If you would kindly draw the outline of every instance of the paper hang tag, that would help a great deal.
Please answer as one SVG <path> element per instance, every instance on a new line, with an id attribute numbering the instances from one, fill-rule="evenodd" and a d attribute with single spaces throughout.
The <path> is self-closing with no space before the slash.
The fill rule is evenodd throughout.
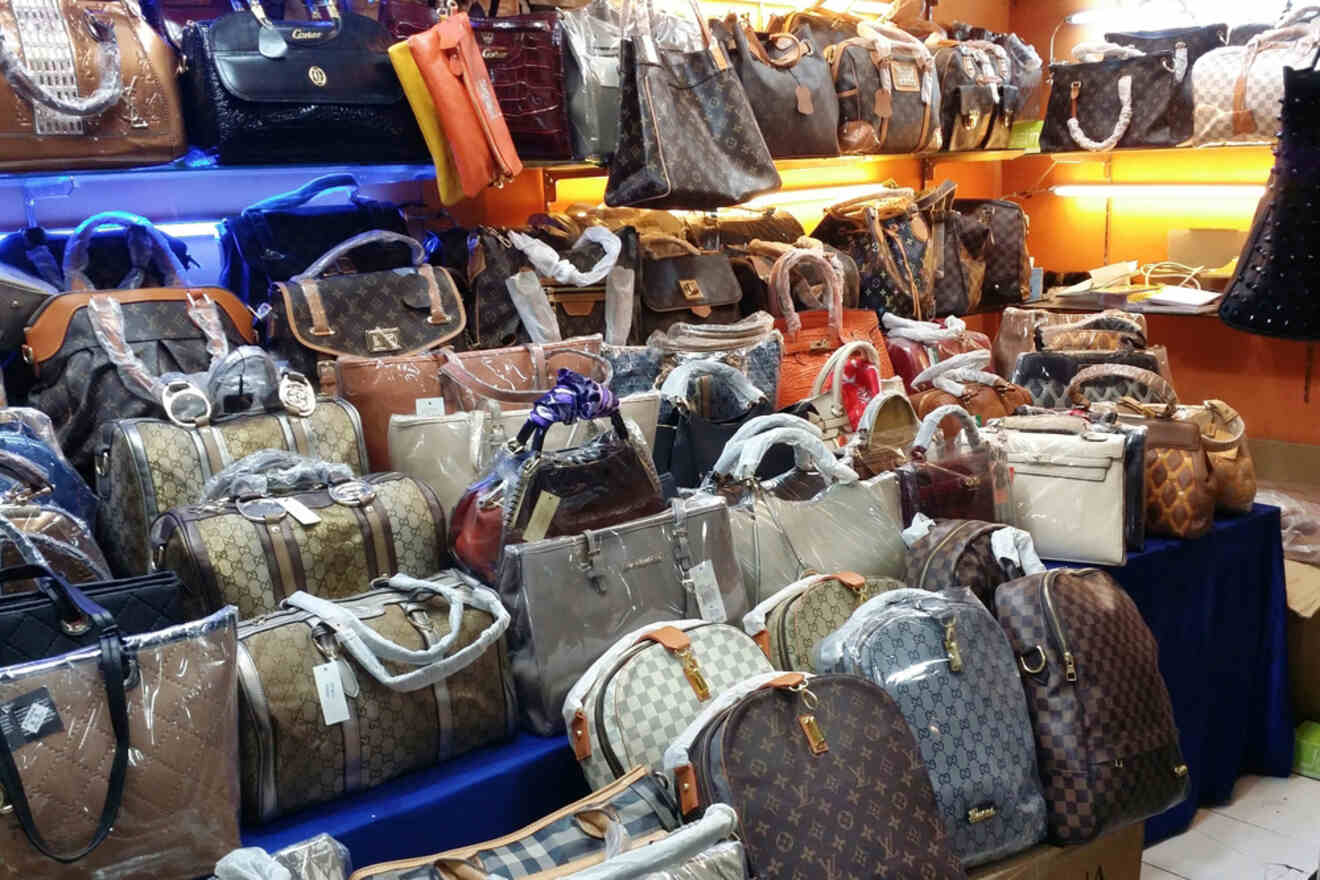
<path id="1" fill-rule="evenodd" d="M 705 621 L 722 623 L 727 621 L 727 613 L 723 598 L 716 577 L 713 563 L 708 560 L 693 567 L 689 572 L 700 617 Z"/>
<path id="2" fill-rule="evenodd" d="M 805 85 L 798 85 L 796 89 L 797 107 L 798 112 L 803 115 L 811 115 L 814 111 L 810 90 Z"/>
<path id="3" fill-rule="evenodd" d="M 350 717 L 339 664 L 333 660 L 313 667 L 314 678 L 324 722 L 327 727 L 344 722 Z"/>
<path id="4" fill-rule="evenodd" d="M 876 117 L 884 119 L 892 116 L 892 100 L 891 95 L 887 92 L 882 90 L 878 90 L 875 94 L 874 111 Z"/>
<path id="5" fill-rule="evenodd" d="M 321 522 L 321 517 L 300 501 L 290 496 L 277 499 L 287 512 L 301 525 L 305 527 L 313 526 Z"/>
<path id="6" fill-rule="evenodd" d="M 418 398 L 415 402 L 415 415 L 420 416 L 442 416 L 446 414 L 446 407 L 444 397 L 430 397 L 428 398 Z"/>
<path id="7" fill-rule="evenodd" d="M 531 542 L 544 538 L 549 529 L 561 500 L 559 496 L 549 492 L 542 492 L 536 504 L 524 530 L 524 541 Z"/>

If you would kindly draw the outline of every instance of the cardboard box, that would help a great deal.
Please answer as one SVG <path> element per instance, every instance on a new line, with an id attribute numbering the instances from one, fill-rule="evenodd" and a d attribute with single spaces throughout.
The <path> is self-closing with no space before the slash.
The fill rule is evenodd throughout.
<path id="1" fill-rule="evenodd" d="M 1285 559 L 1289 608 L 1287 624 L 1287 634 L 1292 702 L 1295 722 L 1314 721 L 1320 722 L 1320 567 Z"/>
<path id="2" fill-rule="evenodd" d="M 1144 823 L 1138 823 L 1083 845 L 1062 848 L 1048 845 L 1039 846 L 1010 859 L 977 868 L 969 872 L 969 880 L 1140 880 L 1144 837 Z"/>
<path id="3" fill-rule="evenodd" d="M 1298 726 L 1295 733 L 1295 752 L 1293 769 L 1297 773 L 1313 778 L 1320 779 L 1320 723 L 1307 721 Z"/>

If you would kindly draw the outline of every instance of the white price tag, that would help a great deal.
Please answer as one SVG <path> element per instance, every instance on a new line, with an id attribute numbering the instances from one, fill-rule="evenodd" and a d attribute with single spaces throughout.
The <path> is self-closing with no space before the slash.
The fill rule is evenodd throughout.
<path id="1" fill-rule="evenodd" d="M 538 499 L 536 504 L 524 530 L 524 541 L 529 542 L 539 540 L 547 534 L 561 500 L 559 496 L 549 492 L 543 492 Z"/>
<path id="2" fill-rule="evenodd" d="M 692 580 L 700 617 L 704 620 L 712 622 L 726 622 L 727 613 L 722 595 L 715 574 L 713 563 L 708 560 L 693 567 L 689 573 Z"/>
<path id="3" fill-rule="evenodd" d="M 315 525 L 321 522 L 321 517 L 300 501 L 291 497 L 282 497 L 277 500 L 296 521 L 306 527 Z"/>
<path id="4" fill-rule="evenodd" d="M 442 416 L 446 414 L 445 400 L 441 397 L 431 397 L 429 398 L 418 398 L 415 402 L 415 414 L 419 416 Z"/>
<path id="5" fill-rule="evenodd" d="M 349 719 L 349 711 L 344 691 L 339 664 L 333 660 L 313 667 L 313 672 L 324 722 L 328 727 L 343 722 Z"/>

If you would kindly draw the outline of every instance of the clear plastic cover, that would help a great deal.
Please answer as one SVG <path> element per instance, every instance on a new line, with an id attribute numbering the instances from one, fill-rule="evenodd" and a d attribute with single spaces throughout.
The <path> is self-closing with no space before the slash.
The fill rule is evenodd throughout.
<path id="1" fill-rule="evenodd" d="M 575 141 L 575 152 L 583 159 L 602 158 L 612 152 L 617 142 L 617 110 L 619 81 L 620 9 L 609 0 L 594 0 L 580 9 L 559 12 L 572 61 L 567 72 Z"/>
<path id="2" fill-rule="evenodd" d="M 113 807 L 111 832 L 84 857 L 63 865 L 38 852 L 15 820 L 8 821 L 0 877 L 18 880 L 47 877 L 117 880 L 205 876 L 218 860 L 239 845 L 238 818 L 236 610 L 230 607 L 200 620 L 142 635 L 123 637 L 124 674 L 118 677 L 102 669 L 102 649 L 96 645 L 58 656 L 0 669 L 0 711 L 8 720 L 10 750 L 35 829 L 54 853 L 72 855 L 94 841 L 107 804 Z M 127 736 L 117 737 L 108 690 L 122 681 L 127 704 Z M 113 791 L 112 759 L 121 754 L 126 762 L 122 791 Z M 18 788 L 5 783 L 8 804 L 21 797 Z"/>
<path id="3" fill-rule="evenodd" d="M 610 856 L 600 864 L 565 876 L 564 880 L 742 880 L 746 877 L 744 857 L 741 844 L 728 838 L 736 836 L 738 824 L 737 812 L 725 804 L 714 804 L 707 808 L 701 819 L 680 828 L 659 841 Z"/>
<path id="4" fill-rule="evenodd" d="M 1017 521 L 1013 497 L 1013 478 L 1005 449 L 978 429 L 974 419 L 961 407 L 951 404 L 936 408 L 925 417 L 912 448 L 914 460 L 898 469 L 903 476 L 902 522 L 909 522 L 917 512 L 937 518 L 965 518 L 1013 524 Z M 950 437 L 951 425 L 959 426 L 958 434 Z M 989 486 L 981 481 L 988 478 Z"/>
<path id="5" fill-rule="evenodd" d="M 506 279 L 506 287 L 524 328 L 533 342 L 541 343 L 562 341 L 562 335 L 552 306 L 537 274 L 530 270 L 525 270 Z"/>
<path id="6" fill-rule="evenodd" d="M 1320 490 L 1312 485 L 1261 482 L 1256 497 L 1257 503 L 1279 507 L 1281 511 L 1284 554 L 1288 559 L 1320 566 Z"/>
<path id="7" fill-rule="evenodd" d="M 291 872 L 292 880 L 345 880 L 352 872 L 352 860 L 347 848 L 329 835 L 324 833 L 280 850 L 274 854 L 275 860 Z"/>
<path id="8" fill-rule="evenodd" d="M 31 407 L 12 406 L 0 408 L 0 426 L 22 426 L 27 428 L 39 439 L 45 443 L 56 457 L 68 463 L 63 453 L 50 417 L 42 411 Z"/>
<path id="9" fill-rule="evenodd" d="M 253 453 L 233 463 L 206 481 L 203 488 L 203 501 L 213 501 L 233 498 L 264 497 L 288 494 L 334 484 L 353 479 L 354 473 L 348 465 L 311 458 L 291 451 L 269 449 Z"/>
<path id="10" fill-rule="evenodd" d="M 7 543 L 14 545 L 12 553 L 7 549 L 0 551 L 0 562 L 9 566 L 25 562 L 48 565 L 58 574 L 75 583 L 109 579 L 109 566 L 86 524 L 61 509 L 34 505 L 0 505 L 0 547 Z M 25 588 L 10 584 L 7 592 L 16 592 Z"/>

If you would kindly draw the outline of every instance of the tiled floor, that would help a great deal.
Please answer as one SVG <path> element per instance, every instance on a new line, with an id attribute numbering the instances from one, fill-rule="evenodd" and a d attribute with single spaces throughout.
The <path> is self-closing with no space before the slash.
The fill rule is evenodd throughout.
<path id="1" fill-rule="evenodd" d="M 1296 775 L 1286 778 L 1245 777 L 1238 781 L 1231 804 L 1200 810 L 1189 830 L 1145 850 L 1141 880 L 1304 880 L 1320 865 L 1320 781 Z"/>

